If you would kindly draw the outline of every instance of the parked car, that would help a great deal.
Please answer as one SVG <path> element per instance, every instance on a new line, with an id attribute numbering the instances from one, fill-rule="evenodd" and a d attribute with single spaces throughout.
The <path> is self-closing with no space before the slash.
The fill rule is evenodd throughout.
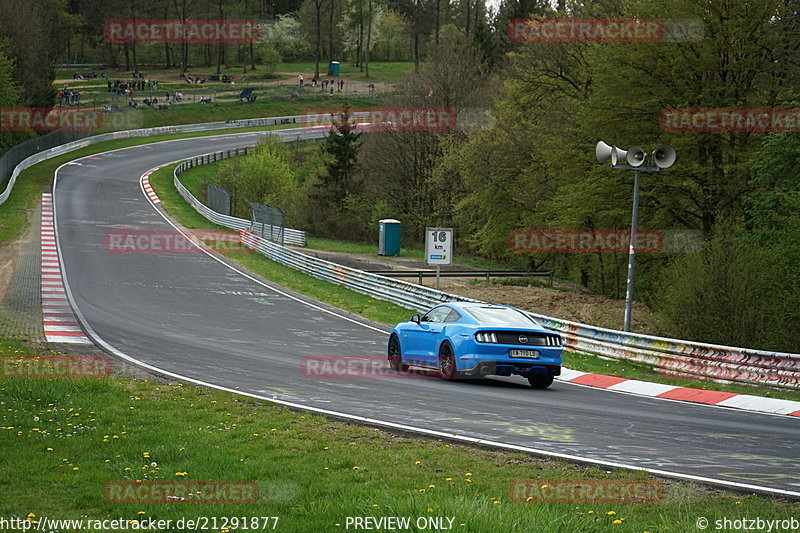
<path id="1" fill-rule="evenodd" d="M 410 320 L 394 326 L 388 339 L 388 357 L 391 368 L 406 371 L 410 366 L 436 370 L 441 378 L 447 380 L 463 377 L 472 377 L 520 375 L 527 378 L 532 387 L 542 389 L 549 387 L 561 370 L 563 348 L 561 334 L 544 328 L 529 315 L 518 309 L 509 306 L 467 302 L 456 302 L 438 305 L 423 315 L 414 314 Z"/>

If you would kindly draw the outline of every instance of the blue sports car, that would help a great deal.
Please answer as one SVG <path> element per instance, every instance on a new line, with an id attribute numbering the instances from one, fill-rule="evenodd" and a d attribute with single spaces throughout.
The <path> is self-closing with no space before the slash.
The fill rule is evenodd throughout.
<path id="1" fill-rule="evenodd" d="M 436 306 L 421 317 L 416 314 L 408 321 L 395 325 L 391 332 L 388 343 L 388 357 L 391 367 L 396 370 L 407 370 L 410 366 L 436 370 L 441 378 L 446 380 L 462 377 L 483 377 L 489 375 L 507 376 L 514 374 L 526 377 L 533 388 L 542 389 L 549 387 L 561 369 L 563 349 L 561 335 L 545 329 L 526 313 L 508 306 L 466 302 L 453 302 Z"/>

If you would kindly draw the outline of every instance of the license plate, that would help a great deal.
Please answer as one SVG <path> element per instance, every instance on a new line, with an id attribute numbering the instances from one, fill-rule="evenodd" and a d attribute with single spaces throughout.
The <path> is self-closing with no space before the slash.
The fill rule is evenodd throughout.
<path id="1" fill-rule="evenodd" d="M 539 358 L 540 352 L 536 350 L 515 349 L 511 349 L 509 352 L 509 356 L 513 358 Z"/>

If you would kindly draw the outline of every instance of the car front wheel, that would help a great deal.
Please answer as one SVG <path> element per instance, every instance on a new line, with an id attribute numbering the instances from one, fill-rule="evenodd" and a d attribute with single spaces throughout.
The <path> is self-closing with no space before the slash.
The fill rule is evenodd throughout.
<path id="1" fill-rule="evenodd" d="M 401 348 L 399 340 L 395 334 L 390 337 L 388 348 L 388 358 L 390 367 L 394 370 L 399 371 L 405 371 L 408 369 L 408 365 L 403 364 L 402 359 Z"/>
<path id="2" fill-rule="evenodd" d="M 546 389 L 553 383 L 554 379 L 554 375 L 536 375 L 528 377 L 529 384 L 535 389 Z"/>
<path id="3" fill-rule="evenodd" d="M 457 374 L 456 365 L 453 349 L 449 342 L 445 342 L 440 348 L 439 359 L 439 378 L 446 380 L 450 380 L 456 377 Z"/>

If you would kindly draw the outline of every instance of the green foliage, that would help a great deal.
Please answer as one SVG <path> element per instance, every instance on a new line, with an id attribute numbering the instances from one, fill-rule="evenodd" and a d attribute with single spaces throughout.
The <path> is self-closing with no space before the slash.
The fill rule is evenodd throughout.
<path id="1" fill-rule="evenodd" d="M 273 75 L 278 65 L 282 60 L 280 53 L 274 46 L 263 46 L 258 53 L 265 70 L 268 75 Z"/>
<path id="2" fill-rule="evenodd" d="M 18 105 L 22 92 L 20 88 L 13 78 L 14 62 L 11 57 L 10 46 L 8 40 L 0 40 L 0 108 L 9 108 Z M 0 153 L 4 152 L 13 145 L 17 144 L 23 140 L 24 136 L 20 134 L 5 131 L 0 128 Z M 0 176 L 0 184 L 4 183 L 4 176 Z"/>
<path id="3" fill-rule="evenodd" d="M 321 146 L 323 166 L 316 177 L 311 190 L 311 200 L 314 204 L 313 211 L 308 213 L 311 226 L 316 234 L 330 237 L 359 238 L 364 231 L 364 217 L 358 215 L 369 212 L 369 207 L 365 205 L 364 198 L 359 195 L 360 184 L 356 174 L 361 134 L 356 132 L 349 107 L 344 107 L 340 113 L 332 117 L 333 127 Z"/>
<path id="4" fill-rule="evenodd" d="M 767 347 L 770 334 L 772 311 L 769 283 L 764 275 L 769 266 L 767 258 L 761 250 L 748 241 L 738 225 L 726 219 L 720 219 L 714 229 L 713 237 L 707 241 L 701 253 L 688 253 L 672 262 L 665 270 L 657 300 L 660 306 L 669 336 L 712 343 L 752 347 Z"/>
<path id="5" fill-rule="evenodd" d="M 272 206 L 283 207 L 288 203 L 297 187 L 297 183 L 292 166 L 290 164 L 291 152 L 280 140 L 272 136 L 268 136 L 256 145 L 251 154 L 246 157 L 230 159 L 220 166 L 220 170 L 214 181 L 217 185 L 230 191 L 233 199 L 233 216 L 249 219 L 251 212 L 248 201 Z"/>
<path id="6" fill-rule="evenodd" d="M 268 49 L 274 49 L 279 55 L 279 56 L 291 61 L 295 61 L 306 58 L 310 50 L 310 45 L 303 37 L 299 21 L 296 16 L 289 14 L 278 15 L 275 21 L 268 24 L 262 24 L 258 43 L 262 54 Z"/>

